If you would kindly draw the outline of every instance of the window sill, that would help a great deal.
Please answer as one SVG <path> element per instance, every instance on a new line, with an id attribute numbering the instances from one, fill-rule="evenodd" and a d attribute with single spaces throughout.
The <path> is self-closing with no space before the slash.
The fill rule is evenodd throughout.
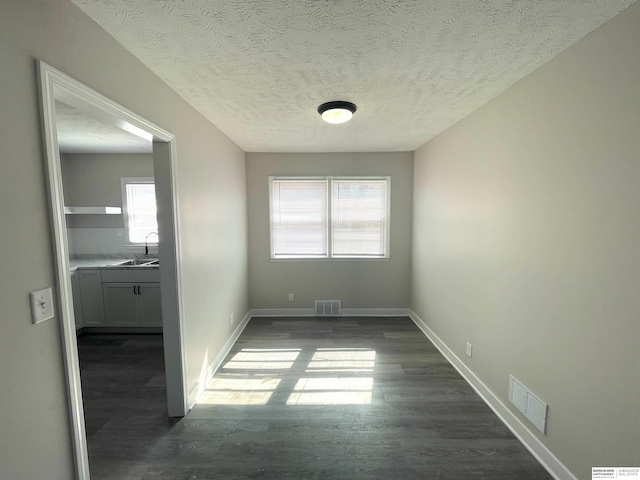
<path id="1" fill-rule="evenodd" d="M 386 262 L 390 261 L 390 257 L 389 256 L 385 257 L 286 257 L 270 258 L 270 262 L 274 263 L 287 262 L 332 262 L 336 261 L 338 262 L 351 261 L 362 262 L 360 261 L 379 262 Z"/>

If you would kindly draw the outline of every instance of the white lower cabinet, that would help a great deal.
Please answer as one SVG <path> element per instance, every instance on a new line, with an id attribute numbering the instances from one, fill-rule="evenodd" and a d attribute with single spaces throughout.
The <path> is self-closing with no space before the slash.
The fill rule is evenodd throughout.
<path id="1" fill-rule="evenodd" d="M 73 302 L 74 314 L 76 329 L 77 330 L 83 327 L 83 321 L 82 300 L 80 286 L 80 277 L 77 271 L 73 271 L 70 276 L 71 278 L 71 282 Z"/>
<path id="2" fill-rule="evenodd" d="M 138 300 L 136 292 L 137 288 L 137 284 L 129 283 L 103 283 L 103 290 L 105 317 L 107 326 L 139 326 L 138 304 Z"/>
<path id="3" fill-rule="evenodd" d="M 105 319 L 103 301 L 103 293 L 101 271 L 97 269 L 95 270 L 81 270 L 78 272 L 80 277 L 79 282 L 80 285 L 83 326 L 87 327 L 94 326 L 105 326 Z"/>
<path id="4" fill-rule="evenodd" d="M 140 321 L 140 326 L 147 327 L 162 327 L 162 315 L 161 308 L 160 287 L 160 283 L 148 283 L 144 284 L 140 284 L 140 294 L 138 298 Z"/>
<path id="5" fill-rule="evenodd" d="M 160 278 L 159 269 L 142 267 L 129 269 L 116 268 L 88 269 L 82 268 L 76 271 L 71 272 L 71 281 L 76 329 L 84 327 L 162 327 L 162 319 L 160 289 Z"/>
<path id="6" fill-rule="evenodd" d="M 162 320 L 160 298 L 160 283 L 124 283 L 118 282 L 116 283 L 103 283 L 104 310 L 106 320 L 105 324 L 109 327 L 162 327 Z"/>

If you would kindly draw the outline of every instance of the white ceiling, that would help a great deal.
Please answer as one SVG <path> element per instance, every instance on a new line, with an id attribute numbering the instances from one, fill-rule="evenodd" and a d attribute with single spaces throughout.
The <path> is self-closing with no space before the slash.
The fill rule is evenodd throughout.
<path id="1" fill-rule="evenodd" d="M 245 151 L 309 152 L 332 151 L 412 151 L 461 119 L 634 2 L 628 0 L 228 0 L 72 0 Z M 340 126 L 323 123 L 316 111 L 318 104 L 334 100 L 348 100 L 359 107 L 351 122 Z"/>
<path id="2" fill-rule="evenodd" d="M 115 126 L 102 121 L 86 113 L 59 101 L 55 101 L 56 121 L 59 149 L 61 153 L 76 154 L 115 153 L 152 153 L 152 142 L 135 135 Z"/>

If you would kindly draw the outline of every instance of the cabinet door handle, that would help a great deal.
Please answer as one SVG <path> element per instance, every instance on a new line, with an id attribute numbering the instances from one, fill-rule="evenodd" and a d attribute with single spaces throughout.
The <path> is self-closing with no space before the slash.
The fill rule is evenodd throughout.
<path id="1" fill-rule="evenodd" d="M 135 296 L 137 294 L 136 291 L 136 287 L 134 284 L 133 288 L 133 292 Z"/>
<path id="2" fill-rule="evenodd" d="M 141 293 L 140 288 L 142 287 L 138 285 L 138 295 L 142 294 Z"/>

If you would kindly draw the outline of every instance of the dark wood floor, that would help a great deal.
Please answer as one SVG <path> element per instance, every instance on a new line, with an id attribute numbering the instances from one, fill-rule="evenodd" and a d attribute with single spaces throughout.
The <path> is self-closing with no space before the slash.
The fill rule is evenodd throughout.
<path id="1" fill-rule="evenodd" d="M 544 480 L 551 478 L 408 318 L 347 318 L 333 319 L 285 318 L 253 318 L 194 409 L 183 420 L 166 419 L 161 336 L 137 335 L 129 336 L 103 335 L 83 336 L 79 340 L 92 478 L 96 480 L 207 479 L 350 479 L 441 479 Z"/>

